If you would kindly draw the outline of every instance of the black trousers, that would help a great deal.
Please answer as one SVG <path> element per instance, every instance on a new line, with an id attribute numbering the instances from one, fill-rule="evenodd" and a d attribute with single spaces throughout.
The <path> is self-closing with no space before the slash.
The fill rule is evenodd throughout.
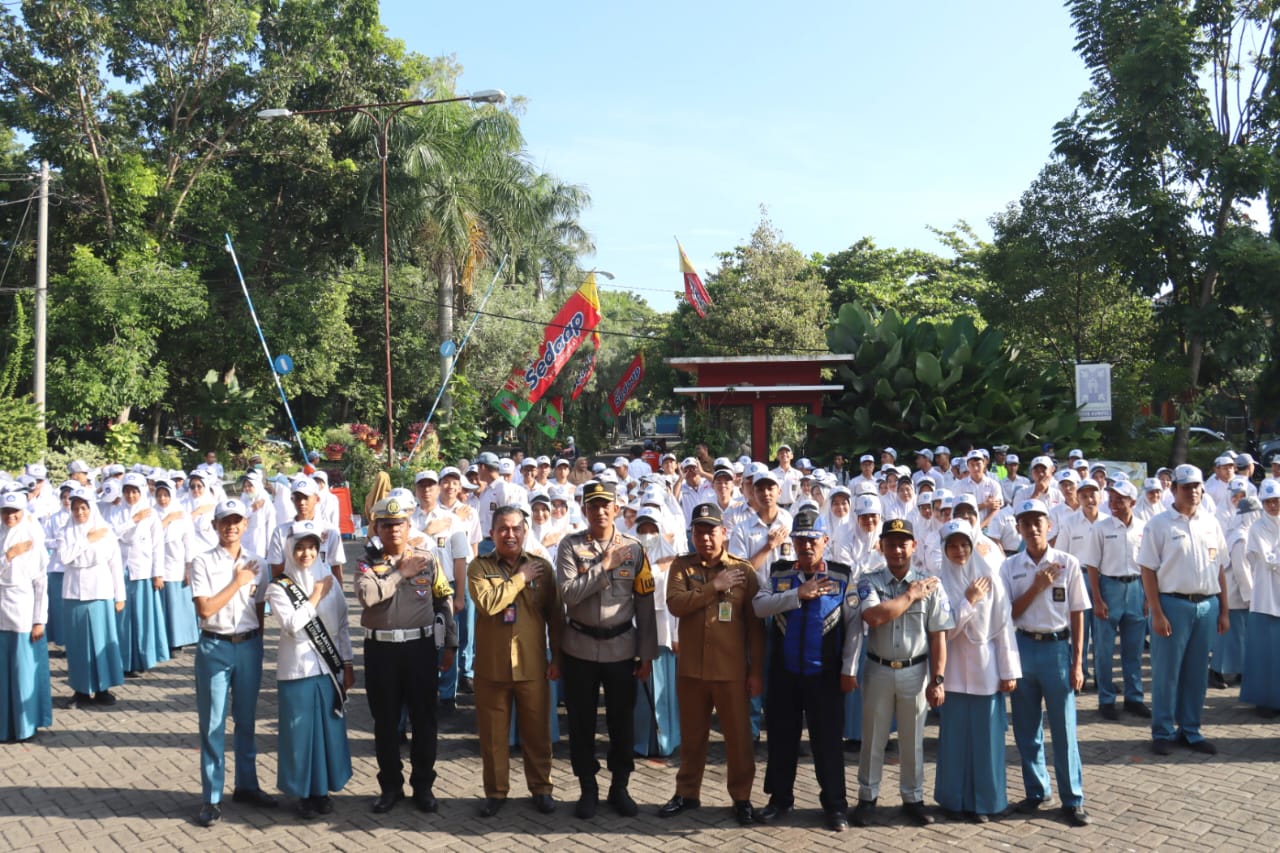
<path id="1" fill-rule="evenodd" d="M 366 693 L 374 724 L 375 751 L 378 769 L 377 779 L 382 792 L 402 790 L 403 784 L 399 726 L 402 709 L 406 707 L 412 728 L 410 784 L 414 792 L 430 792 L 436 777 L 434 766 L 437 754 L 437 722 L 436 713 L 438 686 L 437 656 L 433 638 L 427 637 L 403 643 L 382 642 L 369 638 L 364 645 Z"/>
<path id="2" fill-rule="evenodd" d="M 601 686 L 604 690 L 607 729 L 610 743 L 607 758 L 607 767 L 614 776 L 630 774 L 634 768 L 634 718 L 637 689 L 634 661 L 602 662 L 585 661 L 562 653 L 562 670 L 573 774 L 579 778 L 594 777 L 599 770 L 599 764 L 595 756 L 595 741 L 598 700 Z"/>
<path id="3" fill-rule="evenodd" d="M 794 791 L 803 721 L 807 720 L 815 773 L 819 785 L 821 807 L 828 812 L 847 809 L 842 737 L 845 695 L 840 691 L 840 675 L 836 667 L 814 675 L 798 675 L 775 663 L 770 669 L 766 704 L 769 738 L 764 790 L 774 805 L 789 807 L 794 804 Z"/>

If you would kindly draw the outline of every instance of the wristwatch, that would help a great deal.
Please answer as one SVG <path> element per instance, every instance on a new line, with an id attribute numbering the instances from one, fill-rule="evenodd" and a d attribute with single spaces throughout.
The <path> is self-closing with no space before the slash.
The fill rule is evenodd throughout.
<path id="1" fill-rule="evenodd" d="M 931 684 L 934 685 L 942 685 L 944 682 L 944 676 L 940 674 L 933 678 Z"/>

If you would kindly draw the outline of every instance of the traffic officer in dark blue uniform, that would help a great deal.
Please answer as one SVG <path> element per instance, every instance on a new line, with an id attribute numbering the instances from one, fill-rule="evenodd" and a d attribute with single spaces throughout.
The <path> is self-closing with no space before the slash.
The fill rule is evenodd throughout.
<path id="1" fill-rule="evenodd" d="M 854 687 L 862 636 L 858 595 L 850 587 L 852 570 L 849 566 L 825 561 L 823 555 L 828 541 L 825 525 L 817 511 L 806 507 L 795 515 L 791 532 L 796 559 L 774 561 L 767 585 L 753 599 L 753 610 L 758 617 L 773 616 L 766 712 L 769 725 L 768 758 L 764 789 L 771 799 L 758 818 L 765 823 L 782 817 L 792 808 L 802 724 L 807 719 L 815 770 L 827 827 L 837 833 L 848 828 L 842 736 L 844 699 L 841 675 L 850 690 Z"/>

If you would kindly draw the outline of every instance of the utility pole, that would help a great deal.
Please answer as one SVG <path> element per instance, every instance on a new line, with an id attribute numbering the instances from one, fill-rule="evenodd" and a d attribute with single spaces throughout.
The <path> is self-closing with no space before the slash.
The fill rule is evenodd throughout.
<path id="1" fill-rule="evenodd" d="M 48 207 L 50 172 L 48 161 L 42 160 L 40 166 L 36 279 L 33 397 L 39 414 L 40 430 L 46 429 L 46 395 L 45 388 L 47 353 L 47 254 L 48 232 Z"/>

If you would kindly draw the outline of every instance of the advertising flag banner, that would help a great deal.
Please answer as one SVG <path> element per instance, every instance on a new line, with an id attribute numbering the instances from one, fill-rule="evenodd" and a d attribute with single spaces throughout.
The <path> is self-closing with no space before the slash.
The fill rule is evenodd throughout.
<path id="1" fill-rule="evenodd" d="M 536 426 L 549 438 L 554 439 L 558 433 L 563 417 L 563 397 L 557 396 L 546 399 L 543 421 Z"/>
<path id="2" fill-rule="evenodd" d="M 644 352 L 640 351 L 623 373 L 617 384 L 610 394 L 608 400 L 610 408 L 615 416 L 620 415 L 623 407 L 643 379 L 644 369 Z"/>
<path id="3" fill-rule="evenodd" d="M 583 284 L 569 299 L 546 327 L 543 342 L 526 366 L 514 369 L 492 402 L 493 407 L 501 413 L 513 427 L 518 426 L 528 412 L 548 391 L 564 366 L 586 338 L 594 332 L 601 319 L 600 304 L 594 274 L 589 274 Z"/>
<path id="4" fill-rule="evenodd" d="M 686 300 L 694 309 L 701 318 L 705 318 L 707 308 L 713 305 L 708 293 L 694 268 L 677 239 L 681 270 L 683 274 Z"/>
<path id="5" fill-rule="evenodd" d="M 570 396 L 570 400 L 576 400 L 584 391 L 595 369 L 601 344 L 599 333 L 594 333 L 593 338 L 594 348 L 575 378 L 573 389 Z"/>

